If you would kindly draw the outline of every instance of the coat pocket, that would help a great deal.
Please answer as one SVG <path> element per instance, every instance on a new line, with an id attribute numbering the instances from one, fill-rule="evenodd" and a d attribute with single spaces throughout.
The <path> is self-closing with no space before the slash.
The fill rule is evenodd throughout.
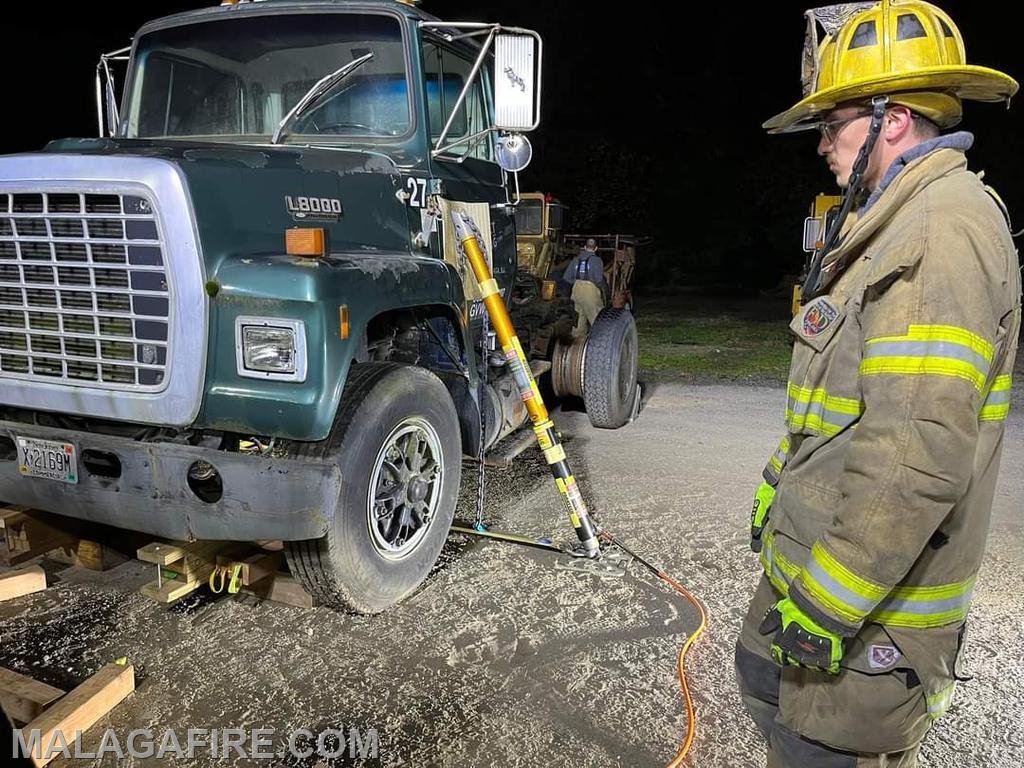
<path id="1" fill-rule="evenodd" d="M 929 725 L 943 716 L 952 703 L 958 680 L 965 679 L 957 669 L 961 665 L 965 624 L 951 625 L 924 630 L 868 624 L 880 632 L 874 638 L 864 632 L 864 652 L 855 655 L 849 663 L 859 668 L 877 666 L 890 651 L 879 651 L 882 646 L 893 649 L 898 657 L 891 668 L 907 675 L 909 685 L 918 684 L 927 719 L 924 725 Z"/>
<path id="2" fill-rule="evenodd" d="M 902 752 L 918 744 L 952 701 L 955 682 L 952 676 L 960 644 L 960 629 L 954 626 L 932 630 L 903 630 L 868 622 L 855 638 L 846 642 L 839 675 L 831 676 L 804 670 L 789 671 L 784 668 L 780 692 L 780 714 L 783 724 L 807 737 L 841 750 L 870 753 Z"/>
<path id="3" fill-rule="evenodd" d="M 914 667 L 899 645 L 878 624 L 867 624 L 856 637 L 847 642 L 839 674 L 834 676 L 810 670 L 783 668 L 780 690 L 780 719 L 784 725 L 805 737 L 844 751 L 877 754 L 902 752 L 919 743 L 930 727 L 924 688 Z"/>

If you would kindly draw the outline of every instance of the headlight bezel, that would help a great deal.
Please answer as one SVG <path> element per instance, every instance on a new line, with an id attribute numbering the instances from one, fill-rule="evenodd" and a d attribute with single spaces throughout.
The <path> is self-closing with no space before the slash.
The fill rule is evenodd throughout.
<path id="1" fill-rule="evenodd" d="M 307 352 L 305 326 L 304 321 L 270 317 L 248 316 L 238 316 L 235 320 L 236 367 L 238 376 L 265 380 L 288 381 L 300 383 L 307 379 Z M 255 369 L 246 366 L 245 328 L 251 328 L 281 331 L 291 333 L 293 341 L 293 370 L 288 371 Z"/>

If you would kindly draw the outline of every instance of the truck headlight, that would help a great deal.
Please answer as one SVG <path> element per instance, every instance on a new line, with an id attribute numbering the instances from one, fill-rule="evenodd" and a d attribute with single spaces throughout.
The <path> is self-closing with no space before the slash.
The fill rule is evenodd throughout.
<path id="1" fill-rule="evenodd" d="M 276 318 L 238 317 L 235 326 L 237 371 L 240 376 L 265 379 L 283 380 L 300 382 L 305 381 L 307 372 L 305 327 L 303 321 L 285 320 Z"/>

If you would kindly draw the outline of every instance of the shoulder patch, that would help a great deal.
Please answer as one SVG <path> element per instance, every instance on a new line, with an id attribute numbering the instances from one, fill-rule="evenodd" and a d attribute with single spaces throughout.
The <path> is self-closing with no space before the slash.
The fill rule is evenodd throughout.
<path id="1" fill-rule="evenodd" d="M 826 297 L 820 297 L 807 306 L 803 316 L 802 327 L 804 335 L 811 338 L 816 337 L 825 332 L 840 315 L 839 309 Z"/>

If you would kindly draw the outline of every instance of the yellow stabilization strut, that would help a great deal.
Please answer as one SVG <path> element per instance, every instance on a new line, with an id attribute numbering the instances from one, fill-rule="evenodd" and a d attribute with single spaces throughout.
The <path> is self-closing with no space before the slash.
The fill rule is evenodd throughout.
<path id="1" fill-rule="evenodd" d="M 487 263 L 475 223 L 469 215 L 458 211 L 452 211 L 451 215 L 457 237 L 470 264 L 479 287 L 492 324 L 531 420 L 538 443 L 550 467 L 557 488 L 587 557 L 597 557 L 600 552 L 597 533 L 568 462 L 564 451 L 537 386 L 504 302 Z"/>

